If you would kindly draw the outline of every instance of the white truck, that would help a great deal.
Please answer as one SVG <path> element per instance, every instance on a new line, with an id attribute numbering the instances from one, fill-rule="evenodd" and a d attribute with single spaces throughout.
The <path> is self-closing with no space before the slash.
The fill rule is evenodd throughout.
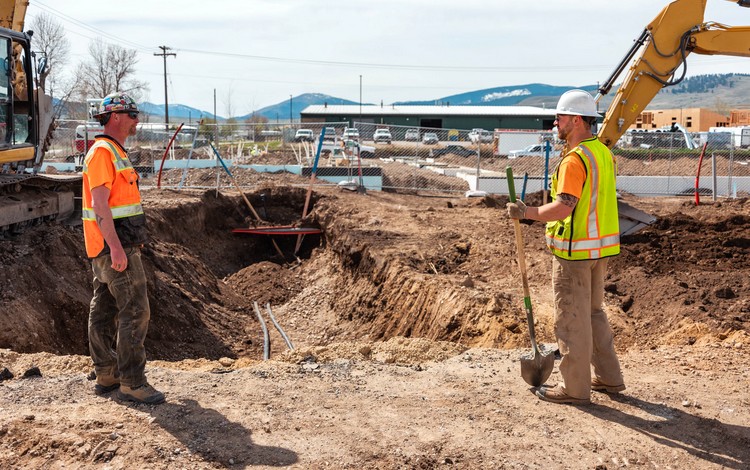
<path id="1" fill-rule="evenodd" d="M 104 132 L 104 129 L 94 117 L 100 103 L 101 103 L 101 99 L 87 99 L 88 116 L 87 123 L 76 126 L 73 147 L 74 152 L 85 154 L 93 144 L 95 139 L 95 136 Z"/>

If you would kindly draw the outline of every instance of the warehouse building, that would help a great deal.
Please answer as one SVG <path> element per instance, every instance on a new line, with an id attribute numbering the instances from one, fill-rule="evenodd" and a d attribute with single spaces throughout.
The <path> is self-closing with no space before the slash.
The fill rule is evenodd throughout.
<path id="1" fill-rule="evenodd" d="M 425 128 L 448 129 L 471 129 L 478 128 L 490 130 L 499 129 L 548 130 L 554 126 L 555 110 L 529 106 L 461 106 L 439 105 L 389 105 L 385 106 L 369 105 L 324 105 L 310 105 L 301 112 L 301 123 L 314 123 L 327 122 L 336 123 L 347 122 L 351 127 L 356 122 Z"/>
<path id="2" fill-rule="evenodd" d="M 678 108 L 674 109 L 652 110 L 643 111 L 629 128 L 634 129 L 660 129 L 669 127 L 674 124 L 678 124 L 682 126 L 689 132 L 704 132 L 713 127 L 724 127 L 730 124 L 730 119 L 721 114 L 702 108 Z"/>

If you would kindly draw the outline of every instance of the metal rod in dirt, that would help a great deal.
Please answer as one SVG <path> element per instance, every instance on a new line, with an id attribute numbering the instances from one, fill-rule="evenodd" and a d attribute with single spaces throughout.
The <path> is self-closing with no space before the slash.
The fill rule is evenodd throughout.
<path id="1" fill-rule="evenodd" d="M 166 159 L 168 153 L 177 135 L 183 127 L 184 122 L 179 125 L 177 129 L 169 141 L 164 153 L 160 166 L 158 174 L 157 183 L 157 188 L 161 189 L 161 180 L 164 163 Z"/>
<path id="2" fill-rule="evenodd" d="M 257 302 L 253 300 L 253 306 L 257 317 L 261 326 L 263 333 L 264 341 L 263 352 L 263 356 L 264 360 L 268 360 L 270 357 L 270 337 L 268 329 L 266 323 L 262 317 L 260 309 Z"/>
<path id="3" fill-rule="evenodd" d="M 218 160 L 221 164 L 228 175 L 231 181 L 239 193 L 258 222 L 262 222 L 263 221 L 256 211 L 239 186 L 231 172 L 221 157 L 219 153 L 213 145 L 209 141 L 209 145 L 210 145 Z M 272 243 L 278 254 L 279 254 L 283 260 L 285 257 L 275 240 L 271 238 Z"/>
<path id="4" fill-rule="evenodd" d="M 200 120 L 194 131 L 193 138 L 191 146 L 186 163 L 185 167 L 183 170 L 182 176 L 179 184 L 178 185 L 178 189 L 182 189 L 186 178 L 193 152 L 195 148 L 195 144 L 200 126 L 204 121 Z"/>
<path id="5" fill-rule="evenodd" d="M 210 146 L 217 158 L 223 168 L 228 175 L 231 181 L 240 194 L 257 221 L 262 221 L 262 220 L 239 186 L 234 177 L 217 150 L 209 141 Z"/>
<path id="6" fill-rule="evenodd" d="M 268 314 L 273 324 L 280 334 L 286 343 L 290 350 L 294 350 L 294 346 L 277 321 L 274 316 L 271 309 L 270 303 L 266 303 L 266 309 Z"/>
<path id="7" fill-rule="evenodd" d="M 313 185 L 315 178 L 320 155 L 322 149 L 323 141 L 325 137 L 325 127 L 323 127 L 320 135 L 312 169 L 310 182 L 303 210 L 302 216 L 303 220 L 307 215 L 309 204 L 311 197 Z M 298 252 L 302 243 L 303 235 L 298 235 L 298 236 L 294 252 L 295 256 Z"/>

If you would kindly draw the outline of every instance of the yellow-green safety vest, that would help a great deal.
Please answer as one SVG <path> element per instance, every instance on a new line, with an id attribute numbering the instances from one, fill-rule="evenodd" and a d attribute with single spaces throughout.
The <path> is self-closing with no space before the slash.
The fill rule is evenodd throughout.
<path id="1" fill-rule="evenodd" d="M 595 137 L 583 141 L 563 158 L 580 158 L 586 168 L 586 177 L 580 198 L 571 214 L 563 220 L 548 222 L 546 228 L 546 243 L 552 253 L 561 258 L 571 260 L 583 260 L 598 259 L 619 254 L 620 250 L 619 226 L 616 187 L 616 165 L 609 149 Z M 559 168 L 559 163 L 551 182 L 551 197 L 556 200 Z"/>

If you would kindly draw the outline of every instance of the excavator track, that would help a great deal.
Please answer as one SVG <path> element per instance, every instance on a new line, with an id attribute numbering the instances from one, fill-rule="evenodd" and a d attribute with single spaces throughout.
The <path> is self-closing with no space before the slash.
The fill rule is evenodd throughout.
<path id="1" fill-rule="evenodd" d="M 34 226 L 55 221 L 80 220 L 75 214 L 80 214 L 81 175 L 1 174 L 0 179 L 0 239 L 8 239 L 18 235 L 28 228 Z"/>

